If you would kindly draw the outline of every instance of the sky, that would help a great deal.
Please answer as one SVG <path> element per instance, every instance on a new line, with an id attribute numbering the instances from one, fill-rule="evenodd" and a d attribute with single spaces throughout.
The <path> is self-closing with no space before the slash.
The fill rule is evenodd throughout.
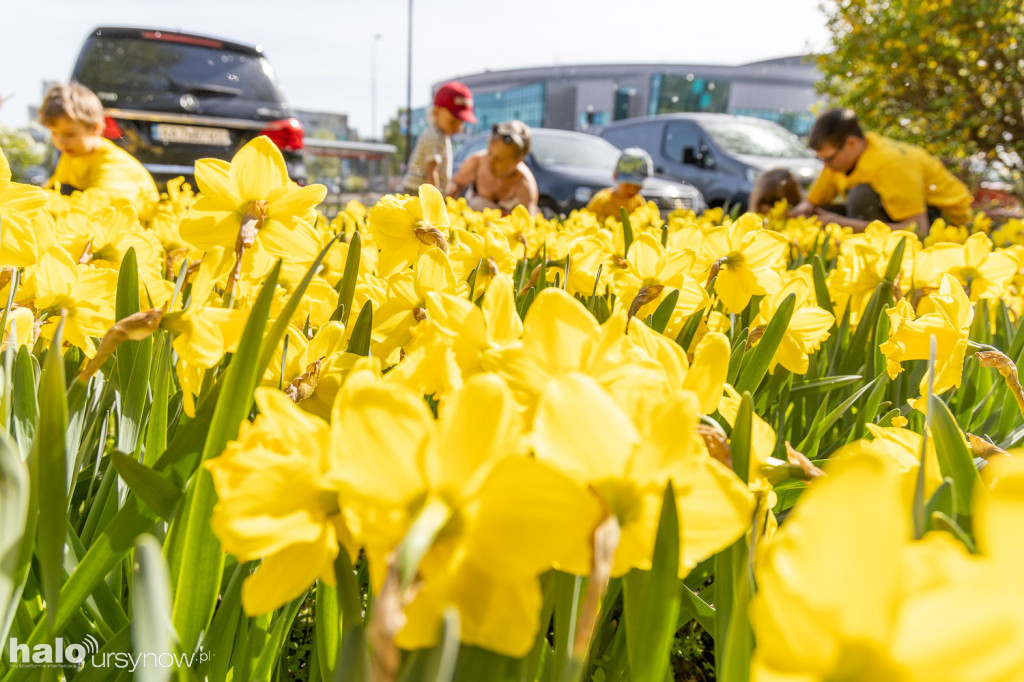
<path id="1" fill-rule="evenodd" d="M 6 0 L 2 23 L 4 36 L 0 43 L 0 123 L 17 127 L 27 124 L 27 108 L 41 101 L 43 80 L 66 81 L 85 37 L 98 25 L 142 26 L 189 31 L 262 46 L 293 108 L 345 113 L 362 138 L 372 139 L 406 102 L 409 0 L 175 0 L 169 3 L 146 0 Z M 461 75 L 510 68 L 574 64 L 648 62 L 732 65 L 822 50 L 829 39 L 819 0 L 516 0 L 504 3 L 462 0 L 412 0 L 412 106 L 428 105 L 432 85 Z"/>

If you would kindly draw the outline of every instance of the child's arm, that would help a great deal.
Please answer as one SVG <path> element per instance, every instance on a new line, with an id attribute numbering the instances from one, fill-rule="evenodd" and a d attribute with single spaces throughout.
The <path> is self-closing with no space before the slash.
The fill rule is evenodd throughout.
<path id="1" fill-rule="evenodd" d="M 468 187 L 472 184 L 476 176 L 479 163 L 481 157 L 481 153 L 475 153 L 466 158 L 465 160 L 453 176 L 446 190 L 446 195 L 453 198 L 459 197 L 464 191 Z"/>
<path id="2" fill-rule="evenodd" d="M 539 213 L 539 193 L 535 178 L 530 170 L 524 164 L 520 163 L 520 171 L 522 175 L 517 187 L 516 197 L 519 203 L 526 207 L 531 216 Z"/>

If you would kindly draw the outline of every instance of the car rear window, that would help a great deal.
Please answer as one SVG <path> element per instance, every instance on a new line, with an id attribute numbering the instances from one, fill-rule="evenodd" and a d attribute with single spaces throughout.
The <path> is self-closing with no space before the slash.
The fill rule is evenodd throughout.
<path id="1" fill-rule="evenodd" d="M 211 45 L 189 44 L 167 40 L 126 37 L 92 36 L 87 40 L 75 69 L 74 78 L 96 92 L 107 105 L 134 101 L 140 93 L 159 93 L 220 95 L 281 104 L 283 100 L 269 62 L 261 57 L 237 51 L 210 41 Z"/>

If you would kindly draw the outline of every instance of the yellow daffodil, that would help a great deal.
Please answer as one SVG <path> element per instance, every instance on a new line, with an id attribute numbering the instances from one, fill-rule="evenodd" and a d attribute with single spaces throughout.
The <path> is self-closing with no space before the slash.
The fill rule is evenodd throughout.
<path id="1" fill-rule="evenodd" d="M 302 411 L 280 391 L 258 387 L 255 396 L 260 413 L 251 423 L 243 423 L 237 439 L 229 443 L 224 452 L 203 465 L 211 474 L 219 497 L 210 522 L 224 549 L 244 562 L 262 559 L 262 565 L 242 584 L 242 603 L 249 616 L 270 612 L 298 597 L 318 578 L 331 585 L 335 583 L 334 560 L 341 542 L 352 556 L 355 550 L 342 519 L 328 424 Z"/>
<path id="2" fill-rule="evenodd" d="M 289 179 L 283 157 L 276 145 L 264 136 L 259 136 L 240 149 L 230 163 L 217 159 L 201 159 L 196 162 L 195 174 L 201 195 L 181 222 L 180 235 L 186 242 L 204 251 L 218 246 L 236 254 L 239 264 L 242 256 L 241 249 L 264 250 L 272 256 L 294 262 L 307 264 L 313 261 L 323 245 L 312 226 L 316 219 L 315 208 L 327 194 L 324 185 L 297 186 Z"/>
<path id="3" fill-rule="evenodd" d="M 663 299 L 674 289 L 680 292 L 673 314 L 680 324 L 697 310 L 706 307 L 708 303 L 707 291 L 692 276 L 695 268 L 696 256 L 692 251 L 681 249 L 670 255 L 652 233 L 645 233 L 638 236 L 631 245 L 626 259 L 629 268 L 615 273 L 612 286 L 617 296 L 617 305 L 643 320 L 655 311 Z"/>
<path id="4" fill-rule="evenodd" d="M 53 220 L 45 211 L 49 194 L 38 187 L 12 182 L 12 175 L 7 159 L 0 149 L 0 268 L 24 267 L 35 263 L 41 253 L 48 249 L 52 242 L 54 229 Z"/>
<path id="5" fill-rule="evenodd" d="M 581 575 L 589 575 L 593 560 L 593 539 L 596 528 L 609 521 L 618 526 L 619 538 L 610 573 L 618 576 L 633 568 L 649 569 L 665 485 L 672 480 L 681 517 L 690 521 L 680 524 L 680 575 L 685 576 L 698 561 L 731 543 L 749 527 L 754 503 L 744 484 L 729 470 L 709 456 L 696 437 L 697 405 L 694 395 L 680 391 L 668 397 L 639 424 L 634 424 L 603 389 L 584 375 L 573 373 L 553 379 L 539 402 L 531 436 L 536 458 L 515 458 L 499 463 L 484 489 L 477 534 L 473 534 L 473 546 L 492 559 L 489 570 L 496 574 L 532 575 L 550 567 Z"/>
<path id="6" fill-rule="evenodd" d="M 788 246 L 786 239 L 778 233 L 763 229 L 760 218 L 755 214 L 745 214 L 732 224 L 719 226 L 708 231 L 703 242 L 703 257 L 711 263 L 711 272 L 715 278 L 715 291 L 729 313 L 738 313 L 745 309 L 751 296 L 772 293 L 781 286 L 781 280 L 776 269 L 783 265 Z"/>
<path id="7" fill-rule="evenodd" d="M 795 278 L 776 292 L 761 299 L 758 314 L 752 323 L 754 327 L 766 327 L 783 301 L 792 293 L 796 298 L 796 305 L 784 335 L 769 365 L 769 371 L 774 373 L 775 367 L 780 364 L 788 370 L 796 374 L 805 374 L 809 367 L 809 355 L 815 352 L 828 337 L 835 320 L 832 314 L 813 303 L 813 291 L 803 279 Z"/>
<path id="8" fill-rule="evenodd" d="M 986 234 L 979 233 L 971 236 L 962 244 L 942 243 L 927 247 L 918 254 L 915 264 L 915 283 L 918 288 L 938 288 L 943 274 L 948 273 L 954 276 L 966 289 L 972 301 L 983 299 L 998 299 L 1003 293 L 1005 287 L 1017 272 L 1019 265 L 1013 257 L 1002 251 L 993 251 L 993 244 Z"/>
<path id="9" fill-rule="evenodd" d="M 463 537 L 474 524 L 482 487 L 496 464 L 509 457 L 518 458 L 520 420 L 506 385 L 494 375 L 480 375 L 471 379 L 435 421 L 421 397 L 400 384 L 371 381 L 354 374 L 339 394 L 332 425 L 347 514 L 352 518 L 357 540 L 363 545 L 370 563 L 371 583 L 379 592 L 393 551 L 407 534 L 413 521 L 425 513 L 440 513 L 437 534 L 418 567 L 423 589 L 405 611 L 407 621 L 395 640 L 402 648 L 417 648 L 434 645 L 439 639 L 443 608 L 451 603 L 463 614 L 461 640 L 512 656 L 523 656 L 533 643 L 539 619 L 537 609 L 524 609 L 516 595 L 524 595 L 527 603 L 540 604 L 539 587 L 534 576 L 503 578 L 483 569 L 492 563 L 492 558 L 466 549 Z"/>
<path id="10" fill-rule="evenodd" d="M 41 312 L 48 311 L 49 315 L 40 330 L 40 336 L 48 340 L 55 331 L 61 309 L 67 311 L 63 335 L 64 341 L 81 349 L 88 357 L 92 357 L 96 347 L 95 339 L 101 338 L 114 323 L 114 296 L 117 284 L 117 273 L 111 270 L 94 268 L 80 265 L 61 247 L 55 246 L 42 255 L 33 275 L 31 284 L 35 292 L 35 308 Z"/>
<path id="11" fill-rule="evenodd" d="M 889 377 L 894 378 L 903 370 L 902 363 L 909 360 L 929 359 L 930 338 L 936 339 L 936 359 L 934 393 L 939 394 L 960 384 L 963 362 L 968 344 L 968 333 L 974 314 L 972 305 L 959 282 L 951 274 L 944 274 L 937 292 L 928 295 L 920 304 L 920 313 L 916 318 L 910 304 L 904 299 L 886 311 L 890 319 L 889 339 L 878 347 L 886 358 Z M 922 396 L 926 392 L 927 380 L 926 376 L 922 381 Z"/>
<path id="12" fill-rule="evenodd" d="M 411 341 L 410 330 L 426 317 L 425 304 L 427 293 L 433 291 L 454 294 L 457 289 L 456 279 L 450 262 L 444 252 L 437 248 L 430 248 L 417 259 L 414 270 L 397 273 L 388 280 L 388 298 L 374 314 L 374 352 L 388 364 L 395 364 L 388 360 L 393 352 Z"/>
<path id="13" fill-rule="evenodd" d="M 429 248 L 436 247 L 446 254 L 448 250 L 448 230 L 450 222 L 442 195 L 433 185 L 421 185 L 418 197 L 403 195 L 386 195 L 369 212 L 368 227 L 381 251 L 378 267 L 378 275 L 389 276 L 404 269 L 415 262 L 419 256 Z"/>
<path id="14" fill-rule="evenodd" d="M 1016 480 L 993 498 L 998 500 L 991 516 L 981 503 L 979 536 L 994 540 L 975 556 L 947 532 L 931 532 L 915 542 L 910 533 L 910 509 L 900 476 L 877 456 L 867 452 L 836 460 L 813 485 L 778 532 L 755 569 L 758 591 L 751 604 L 751 620 L 757 644 L 752 664 L 752 680 L 828 681 L 833 680 L 953 681 L 970 680 L 992 681 L 1018 679 L 1024 672 L 1024 624 L 1019 615 L 1024 602 L 1016 578 L 1009 582 L 998 568 L 1005 549 L 1019 561 L 1017 531 L 1022 520 L 1019 484 Z M 871 504 L 862 504 L 864 491 L 871 490 Z"/>

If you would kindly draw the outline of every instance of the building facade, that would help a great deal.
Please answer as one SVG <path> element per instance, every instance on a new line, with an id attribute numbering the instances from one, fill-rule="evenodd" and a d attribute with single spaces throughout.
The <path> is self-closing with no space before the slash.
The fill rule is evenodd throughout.
<path id="1" fill-rule="evenodd" d="M 675 64 L 623 64 L 567 65 L 491 71 L 454 77 L 473 90 L 475 112 L 479 122 L 474 130 L 485 129 L 498 122 L 517 118 L 531 126 L 584 131 L 626 118 L 677 112 L 712 112 L 748 115 L 775 121 L 798 135 L 806 135 L 814 118 L 811 107 L 821 99 L 814 88 L 821 76 L 808 57 L 795 56 L 734 66 Z M 425 108 L 414 113 L 413 133 L 417 134 L 425 123 Z"/>

